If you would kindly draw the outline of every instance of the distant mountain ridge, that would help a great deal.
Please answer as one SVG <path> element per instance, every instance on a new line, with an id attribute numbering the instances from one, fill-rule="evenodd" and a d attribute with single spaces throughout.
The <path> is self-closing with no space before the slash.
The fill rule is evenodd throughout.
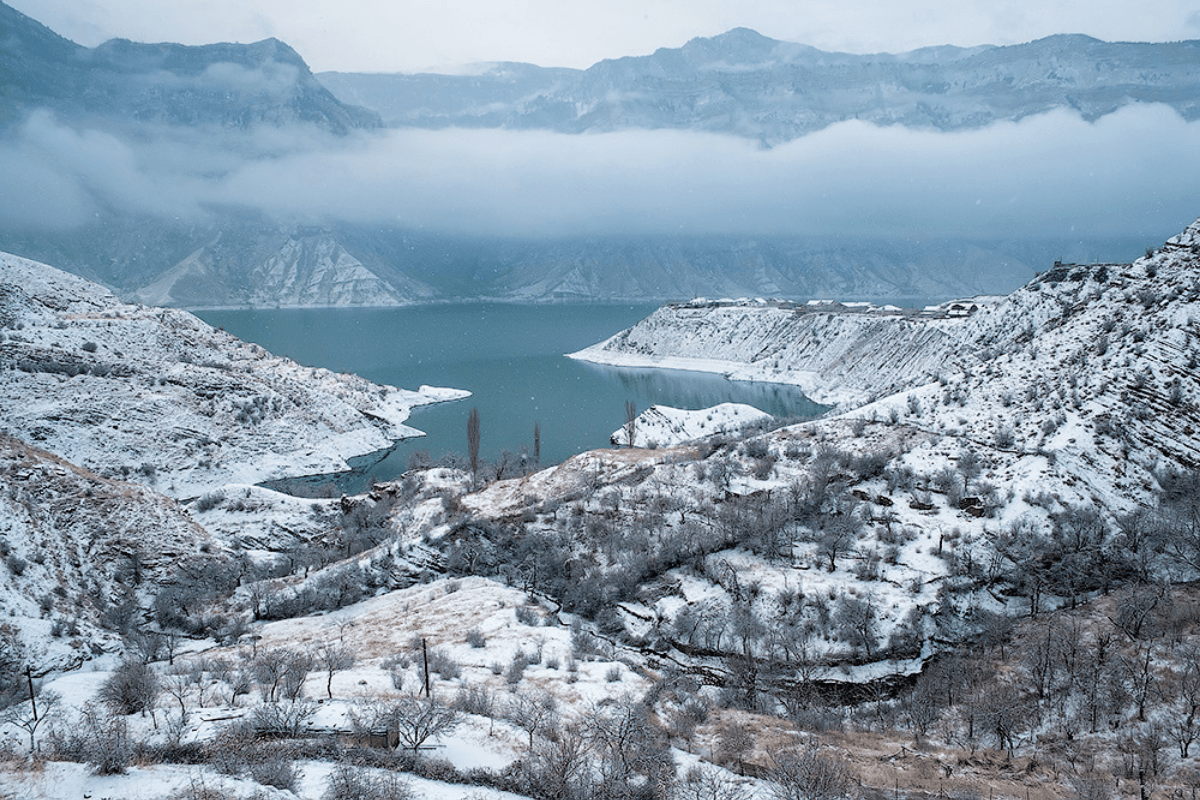
<path id="1" fill-rule="evenodd" d="M 1133 258 L 1145 249 L 1141 240 L 1078 241 L 922 240 L 766 236 L 578 237 L 544 241 L 440 236 L 384 227 L 358 226 L 289 226 L 263 221 L 226 219 L 213 226 L 170 225 L 156 220 L 106 220 L 66 236 L 0 235 L 0 248 L 57 265 L 108 285 L 125 298 L 148 304 L 181 307 L 360 307 L 463 300 L 514 302 L 675 301 L 697 296 L 855 299 L 930 298 L 1006 292 L 1057 260 L 1091 260 L 1096 256 Z"/>
<path id="2" fill-rule="evenodd" d="M 68 119 L 130 124 L 161 123 L 176 125 L 215 124 L 224 127 L 247 127 L 258 122 L 274 125 L 309 123 L 336 133 L 380 125 L 375 113 L 341 103 L 314 78 L 306 63 L 291 47 L 273 38 L 246 45 L 225 43 L 200 46 L 173 44 L 141 44 L 118 38 L 88 49 L 64 38 L 7 5 L 0 3 L 0 99 L 0 124 L 17 122 L 35 107 L 49 109 Z"/>
<path id="3" fill-rule="evenodd" d="M 1058 35 L 1015 46 L 932 47 L 899 54 L 861 55 L 831 52 L 769 38 L 743 27 L 714 37 L 693 39 L 680 48 L 657 50 L 653 55 L 604 60 L 583 71 L 503 62 L 478 75 L 320 73 L 317 78 L 339 98 L 375 109 L 387 124 L 430 128 L 455 127 L 542 129 L 570 133 L 639 129 L 686 129 L 734 134 L 776 145 L 846 120 L 941 130 L 975 129 L 999 120 L 1014 120 L 1059 108 L 1071 109 L 1091 121 L 1131 103 L 1166 103 L 1188 120 L 1200 119 L 1200 42 L 1111 43 L 1080 35 Z"/>

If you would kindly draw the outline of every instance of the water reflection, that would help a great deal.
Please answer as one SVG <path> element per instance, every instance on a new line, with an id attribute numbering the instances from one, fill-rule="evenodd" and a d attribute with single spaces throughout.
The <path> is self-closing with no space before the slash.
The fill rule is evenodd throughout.
<path id="1" fill-rule="evenodd" d="M 651 368 L 616 367 L 579 362 L 583 368 L 593 373 L 603 380 L 616 383 L 631 398 L 656 399 L 651 402 L 695 410 L 727 402 L 747 403 L 776 417 L 818 416 L 825 408 L 812 402 L 794 386 L 756 382 L 732 382 L 719 375 L 683 370 L 666 370 Z"/>

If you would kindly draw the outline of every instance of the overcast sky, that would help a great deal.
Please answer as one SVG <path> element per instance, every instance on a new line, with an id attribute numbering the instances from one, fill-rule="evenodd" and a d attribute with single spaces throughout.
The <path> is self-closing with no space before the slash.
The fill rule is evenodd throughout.
<path id="1" fill-rule="evenodd" d="M 677 47 L 693 37 L 714 35 L 742 25 L 774 38 L 849 52 L 897 52 L 930 45 L 1014 44 L 1057 33 L 1083 33 L 1107 40 L 1167 41 L 1200 37 L 1200 3 L 1195 0 L 991 0 L 985 3 L 956 0 L 335 0 L 6 0 L 11 5 L 67 37 L 90 47 L 112 37 L 197 44 L 225 41 L 249 42 L 275 36 L 296 48 L 315 71 L 415 71 L 502 60 L 531 62 L 545 66 L 586 67 L 604 58 L 650 53 L 660 47 Z"/>

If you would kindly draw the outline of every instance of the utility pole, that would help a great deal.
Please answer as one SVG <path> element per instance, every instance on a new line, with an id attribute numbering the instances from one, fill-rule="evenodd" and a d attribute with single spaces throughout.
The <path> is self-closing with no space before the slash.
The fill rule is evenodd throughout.
<path id="1" fill-rule="evenodd" d="M 424 688 L 427 699 L 431 697 L 429 670 L 427 644 L 426 640 L 422 638 L 423 661 L 424 667 Z"/>

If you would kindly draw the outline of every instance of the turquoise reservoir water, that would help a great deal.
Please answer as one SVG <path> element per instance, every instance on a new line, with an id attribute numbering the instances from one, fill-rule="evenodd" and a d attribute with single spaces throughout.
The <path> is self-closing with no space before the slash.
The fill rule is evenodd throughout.
<path id="1" fill-rule="evenodd" d="M 426 450 L 436 460 L 448 452 L 466 454 L 466 419 L 473 405 L 480 411 L 481 457 L 493 461 L 505 450 L 517 454 L 523 446 L 532 452 L 534 423 L 541 427 L 541 464 L 556 463 L 585 450 L 608 446 L 608 436 L 624 422 L 625 402 L 631 399 L 640 410 L 656 404 L 698 409 L 724 402 L 744 402 L 777 416 L 815 416 L 823 410 L 792 386 L 729 381 L 718 375 L 666 370 L 611 368 L 574 361 L 563 356 L 615 334 L 653 312 L 654 305 L 561 305 L 453 304 L 391 309 L 249 310 L 202 311 L 197 314 L 209 323 L 301 363 L 359 375 L 376 382 L 414 389 L 423 384 L 467 389 L 474 394 L 469 399 L 417 409 L 408 422 L 429 436 L 402 442 L 381 460 L 362 465 L 362 475 L 338 482 L 345 491 L 356 490 L 372 478 L 391 479 L 403 472 L 413 451 Z"/>

